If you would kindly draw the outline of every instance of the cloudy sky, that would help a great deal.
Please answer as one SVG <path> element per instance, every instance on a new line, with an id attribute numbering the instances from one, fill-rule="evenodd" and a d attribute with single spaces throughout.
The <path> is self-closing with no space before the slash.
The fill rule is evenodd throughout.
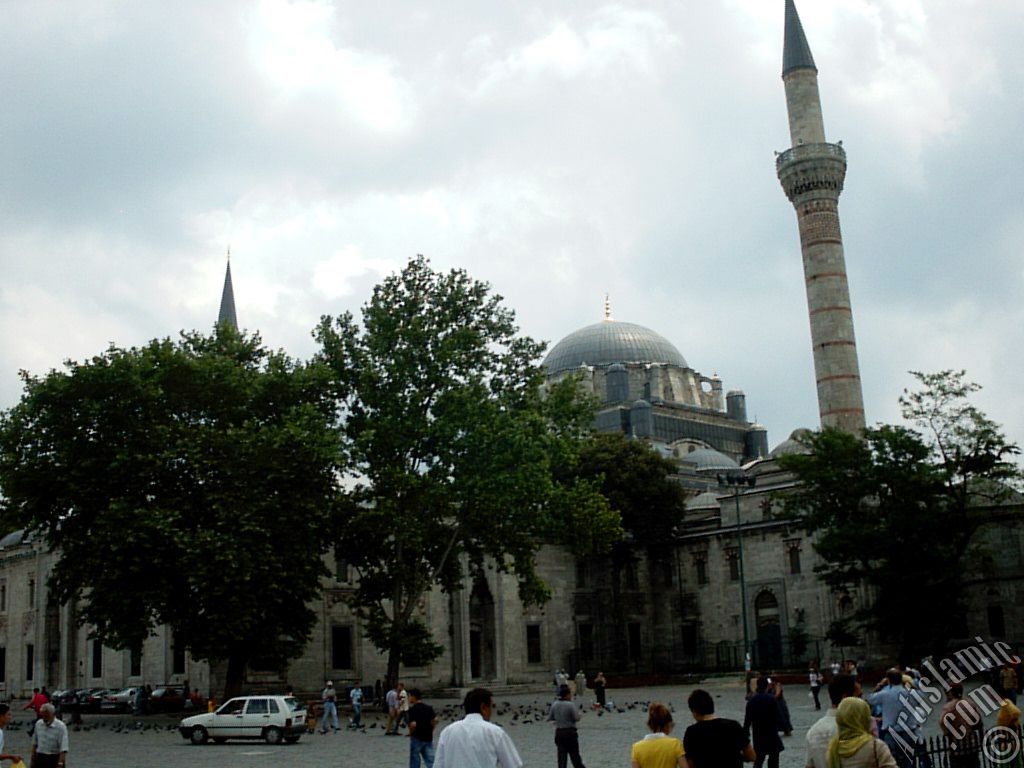
<path id="1" fill-rule="evenodd" d="M 20 395 L 19 368 L 42 374 L 63 361 L 191 328 L 210 329 L 216 316 L 229 243 L 240 324 L 299 357 L 314 352 L 310 332 L 320 315 L 359 309 L 380 277 L 422 252 L 439 268 L 463 267 L 507 297 L 526 333 L 551 342 L 600 319 L 606 291 L 615 317 L 651 327 L 675 343 L 693 368 L 747 391 L 749 413 L 767 426 L 772 446 L 800 426 L 817 426 L 817 406 L 795 215 L 775 178 L 773 152 L 789 147 L 781 69 L 783 0 L 377 2 L 294 0 L 183 2 L 6 0 L 0 33 L 0 407 L 11 407 Z M 869 422 L 895 420 L 908 369 L 964 368 L 985 388 L 976 401 L 1019 442 L 1024 442 L 1024 196 L 1022 192 L 1024 103 L 1024 7 L 1019 0 L 801 0 L 800 11 L 819 69 L 827 134 L 846 148 L 850 165 L 840 208 Z"/>

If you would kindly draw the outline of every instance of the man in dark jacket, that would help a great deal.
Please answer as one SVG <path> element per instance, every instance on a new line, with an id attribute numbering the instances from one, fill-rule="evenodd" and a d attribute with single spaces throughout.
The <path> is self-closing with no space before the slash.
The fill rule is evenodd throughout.
<path id="1" fill-rule="evenodd" d="M 779 707 L 774 695 L 768 693 L 769 682 L 768 678 L 760 677 L 756 683 L 756 694 L 747 701 L 744 728 L 749 734 L 752 730 L 752 742 L 756 757 L 753 768 L 761 768 L 767 758 L 768 768 L 779 768 L 779 755 L 785 749 L 778 733 L 779 727 Z"/>

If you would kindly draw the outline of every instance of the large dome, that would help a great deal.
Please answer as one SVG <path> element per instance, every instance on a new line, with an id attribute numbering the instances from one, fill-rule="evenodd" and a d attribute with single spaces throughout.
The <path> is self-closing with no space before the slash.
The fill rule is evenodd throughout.
<path id="1" fill-rule="evenodd" d="M 577 369 L 582 364 L 593 366 L 606 366 L 618 363 L 639 363 L 643 364 L 658 363 L 670 364 L 684 368 L 689 367 L 681 353 L 667 340 L 659 334 L 647 328 L 633 323 L 605 320 L 573 332 L 561 340 L 551 349 L 544 362 L 550 376 Z"/>

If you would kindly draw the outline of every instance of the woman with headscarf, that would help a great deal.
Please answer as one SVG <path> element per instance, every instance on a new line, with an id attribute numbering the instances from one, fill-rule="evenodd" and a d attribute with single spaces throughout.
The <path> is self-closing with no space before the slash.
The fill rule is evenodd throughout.
<path id="1" fill-rule="evenodd" d="M 843 700 L 838 706 L 835 717 L 837 732 L 830 742 L 827 751 L 827 763 L 829 768 L 899 768 L 897 763 L 886 744 L 871 734 L 871 708 L 863 699 L 850 697 Z"/>
<path id="2" fill-rule="evenodd" d="M 1024 758 L 1019 749 L 1019 741 L 1015 739 L 1008 732 L 1004 731 L 995 735 L 993 747 L 997 754 L 1008 756 L 1007 761 L 1002 764 L 1009 768 L 1022 768 L 1024 764 Z M 1003 699 L 1002 703 L 996 717 L 996 726 L 1010 730 L 1020 734 L 1021 730 L 1021 711 L 1010 699 Z"/>

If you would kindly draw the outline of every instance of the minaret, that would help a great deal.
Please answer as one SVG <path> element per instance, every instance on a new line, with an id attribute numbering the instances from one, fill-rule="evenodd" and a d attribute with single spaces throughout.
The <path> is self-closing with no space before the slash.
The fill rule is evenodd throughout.
<path id="1" fill-rule="evenodd" d="M 786 0 L 783 72 L 792 147 L 778 156 L 776 162 L 778 177 L 797 214 L 805 278 L 821 425 L 859 433 L 865 426 L 863 399 L 838 210 L 838 199 L 843 187 L 846 169 L 846 157 L 842 145 L 827 143 L 825 135 L 817 79 L 817 70 L 793 0 Z"/>
<path id="2" fill-rule="evenodd" d="M 218 325 L 225 324 L 236 330 L 238 329 L 231 275 L 230 264 L 230 246 L 227 252 L 227 264 L 226 271 L 217 323 Z"/>

